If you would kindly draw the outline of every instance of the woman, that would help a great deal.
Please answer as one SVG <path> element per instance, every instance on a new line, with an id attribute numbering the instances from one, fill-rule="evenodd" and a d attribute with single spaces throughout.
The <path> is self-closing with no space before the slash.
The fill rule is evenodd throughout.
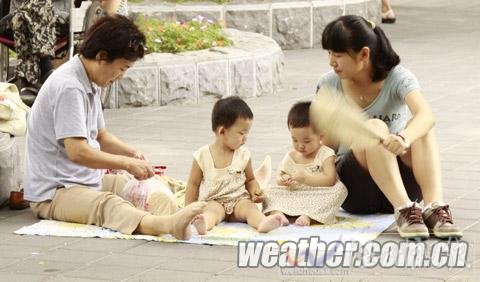
<path id="1" fill-rule="evenodd" d="M 27 128 L 24 187 L 25 199 L 30 201 L 33 212 L 41 218 L 96 225 L 119 231 L 126 234 L 137 233 L 152 235 L 169 233 L 179 239 L 190 239 L 189 224 L 193 217 L 203 211 L 205 203 L 195 203 L 172 215 L 157 216 L 135 208 L 132 204 L 115 195 L 122 192 L 128 179 L 125 175 L 103 175 L 103 169 L 124 169 L 141 181 L 154 175 L 153 169 L 141 153 L 121 141 L 106 130 L 99 96 L 101 87 L 106 87 L 122 77 L 125 71 L 144 55 L 145 37 L 135 24 L 123 16 L 105 16 L 100 19 L 88 30 L 78 55 L 60 67 L 49 77 L 41 88 L 37 99 L 28 117 Z"/>
<path id="2" fill-rule="evenodd" d="M 401 236 L 407 238 L 417 237 L 424 238 L 429 236 L 429 231 L 439 238 L 454 237 L 461 237 L 462 233 L 453 223 L 449 206 L 443 202 L 440 164 L 438 147 L 433 128 L 435 119 L 429 106 L 422 95 L 417 79 L 411 72 L 399 65 L 400 59 L 393 49 L 381 28 L 359 16 L 347 15 L 339 18 L 328 24 L 322 34 L 322 48 L 328 51 L 330 65 L 334 70 L 323 75 L 318 87 L 328 86 L 336 89 L 350 101 L 360 106 L 371 119 L 367 121 L 389 136 L 375 147 L 364 149 L 339 147 L 337 167 L 338 174 L 347 187 L 348 195 L 342 207 L 349 212 L 366 214 L 379 212 L 390 213 L 395 211 L 398 231 Z M 421 201 L 423 197 L 424 203 L 424 210 L 414 201 Z"/>

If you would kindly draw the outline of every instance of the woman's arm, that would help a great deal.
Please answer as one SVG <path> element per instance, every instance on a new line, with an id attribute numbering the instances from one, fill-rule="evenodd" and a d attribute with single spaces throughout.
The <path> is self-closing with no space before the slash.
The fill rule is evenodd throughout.
<path id="1" fill-rule="evenodd" d="M 202 180 L 203 178 L 203 173 L 196 160 L 194 158 L 188 180 L 187 182 L 185 196 L 185 206 L 189 205 L 191 203 L 198 201 L 199 192 L 199 188 Z"/>
<path id="2" fill-rule="evenodd" d="M 121 155 L 129 157 L 144 159 L 143 154 L 136 150 L 120 140 L 115 136 L 109 132 L 104 128 L 99 130 L 97 140 L 100 144 L 102 151 L 113 154 L 117 155 Z"/>
<path id="3" fill-rule="evenodd" d="M 406 103 L 410 110 L 413 116 L 407 126 L 400 134 L 407 139 L 412 143 L 419 138 L 424 136 L 432 129 L 435 124 L 435 118 L 432 112 L 430 107 L 427 102 L 424 98 L 420 91 L 414 90 L 408 94 L 405 98 Z"/>
<path id="4" fill-rule="evenodd" d="M 308 186 L 317 187 L 327 187 L 335 185 L 337 181 L 335 163 L 335 156 L 331 156 L 324 160 L 323 167 L 323 172 L 318 175 L 314 175 L 301 171 L 294 173 L 292 177 L 293 180 L 304 184 Z"/>
<path id="5" fill-rule="evenodd" d="M 397 134 L 391 134 L 382 142 L 386 149 L 397 155 L 401 155 L 405 153 L 413 142 L 427 134 L 433 127 L 435 123 L 435 118 L 429 106 L 420 91 L 414 90 L 408 94 L 405 98 L 406 103 L 412 114 L 412 118 L 408 123 L 405 129 Z"/>
<path id="6" fill-rule="evenodd" d="M 90 146 L 85 138 L 70 137 L 63 140 L 67 156 L 71 161 L 78 164 L 89 168 L 100 169 L 122 169 L 127 171 L 133 175 L 138 179 L 148 179 L 154 175 L 153 169 L 147 161 L 130 157 L 110 153 L 97 150 Z"/>

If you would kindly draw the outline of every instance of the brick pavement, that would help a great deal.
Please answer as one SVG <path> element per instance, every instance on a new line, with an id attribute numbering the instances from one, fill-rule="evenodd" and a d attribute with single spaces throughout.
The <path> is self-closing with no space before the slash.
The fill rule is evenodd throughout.
<path id="1" fill-rule="evenodd" d="M 423 92 L 437 116 L 437 130 L 442 156 L 442 166 L 446 198 L 451 204 L 456 222 L 465 229 L 465 240 L 473 244 L 469 256 L 472 266 L 465 269 L 428 269 L 414 270 L 393 268 L 351 269 L 344 276 L 280 277 L 278 268 L 240 269 L 236 268 L 236 249 L 232 247 L 174 244 L 140 241 L 24 236 L 13 235 L 12 231 L 36 221 L 29 211 L 0 210 L 0 281 L 204 281 L 277 281 L 281 279 L 292 281 L 303 280 L 363 281 L 380 280 L 391 277 L 397 281 L 430 280 L 474 281 L 480 268 L 480 252 L 474 246 L 480 232 L 480 126 L 480 77 L 478 48 L 480 44 L 480 3 L 469 1 L 427 0 L 421 1 L 392 1 L 398 17 L 395 25 L 382 25 L 402 59 L 402 63 L 416 74 L 423 88 Z M 212 102 L 205 102 L 199 105 L 171 105 L 163 107 L 110 110 L 105 112 L 107 127 L 122 139 L 146 152 L 152 162 L 167 165 L 169 175 L 181 179 L 186 179 L 194 150 L 211 141 L 209 118 Z M 285 125 L 286 113 L 293 102 L 310 97 L 319 75 L 329 69 L 325 51 L 315 50 L 285 51 L 286 68 L 283 78 L 283 88 L 278 95 L 247 99 L 256 116 L 247 145 L 252 151 L 254 165 L 259 163 L 267 153 L 271 155 L 274 165 L 278 164 L 289 145 L 289 136 Z M 400 240 L 392 227 L 379 237 L 379 241 Z"/>

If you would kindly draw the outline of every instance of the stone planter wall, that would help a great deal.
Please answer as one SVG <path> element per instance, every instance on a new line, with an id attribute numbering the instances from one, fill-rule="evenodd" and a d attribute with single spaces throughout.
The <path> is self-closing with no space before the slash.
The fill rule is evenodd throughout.
<path id="1" fill-rule="evenodd" d="M 315 48 L 321 46 L 321 34 L 326 24 L 339 16 L 346 14 L 356 14 L 378 23 L 380 22 L 380 0 L 323 0 L 291 1 L 273 0 L 269 1 L 247 0 L 235 0 L 223 5 L 216 4 L 211 2 L 175 4 L 158 0 L 146 0 L 141 3 L 129 5 L 130 14 L 142 14 L 149 17 L 165 20 L 186 21 L 199 16 L 215 21 L 223 20 L 227 27 L 245 31 L 256 32 L 272 38 L 284 49 Z"/>
<path id="2" fill-rule="evenodd" d="M 227 36 L 233 40 L 233 45 L 229 47 L 212 48 L 208 50 L 185 52 L 176 54 L 162 53 L 149 54 L 127 71 L 123 79 L 115 83 L 105 106 L 109 108 L 162 105 L 173 103 L 197 103 L 205 99 L 220 98 L 224 96 L 237 95 L 243 97 L 248 97 L 274 94 L 281 85 L 280 77 L 283 67 L 283 52 L 277 43 L 272 39 L 257 33 L 246 32 L 233 29 L 226 29 Z"/>
<path id="3" fill-rule="evenodd" d="M 155 0 L 146 0 L 141 3 L 129 5 L 130 14 L 134 16 L 139 14 L 158 19 L 173 21 L 186 21 L 200 16 L 213 21 L 224 21 L 227 26 L 235 29 L 226 29 L 234 43 L 231 47 L 173 54 L 149 54 L 128 71 L 123 79 L 113 85 L 112 90 L 105 104 L 106 108 L 115 108 L 163 105 L 174 103 L 197 103 L 203 100 L 233 95 L 247 97 L 274 94 L 280 86 L 280 75 L 283 68 L 283 54 L 281 49 L 315 48 L 321 46 L 321 33 L 328 22 L 343 14 L 357 14 L 377 22 L 380 22 L 380 0 L 349 0 L 283 1 L 234 0 L 227 4 L 221 5 L 210 2 L 177 4 Z"/>

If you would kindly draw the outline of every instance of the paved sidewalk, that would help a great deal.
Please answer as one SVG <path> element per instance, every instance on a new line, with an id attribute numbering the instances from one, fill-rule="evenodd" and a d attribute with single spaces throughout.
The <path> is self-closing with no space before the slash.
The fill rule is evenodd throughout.
<path id="1" fill-rule="evenodd" d="M 220 281 L 337 280 L 358 281 L 385 280 L 385 276 L 395 276 L 395 281 L 444 280 L 476 281 L 480 267 L 480 252 L 475 248 L 480 234 L 480 123 L 480 57 L 478 49 L 480 45 L 480 1 L 450 0 L 392 1 L 397 17 L 397 24 L 381 26 L 389 36 L 404 65 L 416 74 L 423 88 L 423 92 L 437 116 L 437 130 L 441 151 L 446 200 L 451 204 L 456 222 L 465 229 L 465 240 L 472 244 L 469 253 L 470 268 L 444 269 L 354 268 L 335 276 L 319 276 L 281 277 L 278 268 L 240 269 L 236 267 L 236 247 L 205 246 L 138 241 L 50 237 L 13 235 L 13 230 L 37 222 L 29 211 L 0 210 L 0 281 L 98 281 L 102 280 L 125 281 Z M 144 151 L 153 163 L 168 165 L 168 175 L 186 180 L 194 151 L 212 140 L 209 117 L 213 102 L 205 102 L 199 105 L 182 105 L 148 108 L 109 110 L 105 112 L 107 127 L 120 138 Z M 297 100 L 310 98 L 320 75 L 329 70 L 325 50 L 313 50 L 285 51 L 286 68 L 283 78 L 283 89 L 278 95 L 247 99 L 256 115 L 247 145 L 252 152 L 254 166 L 259 164 L 266 154 L 270 154 L 275 168 L 290 144 L 288 131 L 285 124 L 288 109 Z M 401 241 L 392 228 L 380 236 L 380 241 Z M 436 240 L 430 239 L 428 245 Z"/>

